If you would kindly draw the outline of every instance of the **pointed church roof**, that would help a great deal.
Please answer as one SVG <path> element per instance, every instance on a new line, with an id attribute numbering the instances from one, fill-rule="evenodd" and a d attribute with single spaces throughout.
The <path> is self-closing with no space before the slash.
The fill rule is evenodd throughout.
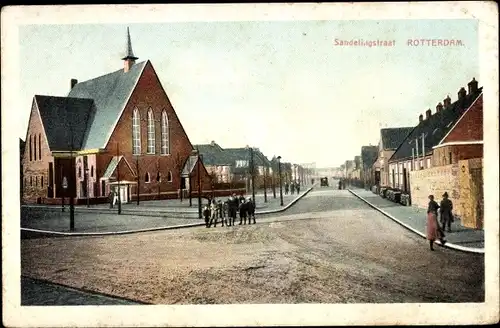
<path id="1" fill-rule="evenodd" d="M 127 26 L 127 43 L 126 48 L 125 57 L 122 58 L 122 60 L 128 60 L 126 59 L 137 60 L 138 58 L 139 57 L 135 57 L 132 48 L 131 39 L 129 29 Z"/>
<path id="2" fill-rule="evenodd" d="M 150 61 L 145 61 L 131 66 L 130 70 L 125 73 L 123 69 L 83 82 L 77 83 L 70 92 L 68 97 L 76 98 L 93 99 L 95 106 L 95 114 L 90 124 L 88 132 L 81 149 L 92 149 L 105 148 L 108 141 L 141 75 L 146 65 Z"/>

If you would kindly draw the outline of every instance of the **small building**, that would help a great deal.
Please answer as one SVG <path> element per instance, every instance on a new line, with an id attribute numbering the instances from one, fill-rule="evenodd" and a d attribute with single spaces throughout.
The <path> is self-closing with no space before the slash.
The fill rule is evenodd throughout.
<path id="1" fill-rule="evenodd" d="M 188 183 L 201 181 L 203 190 L 210 186 L 210 179 L 203 165 L 193 153 L 193 147 L 150 61 L 136 62 L 137 58 L 132 51 L 130 35 L 127 28 L 126 50 L 123 59 L 123 68 L 83 82 L 71 79 L 68 97 L 35 95 L 32 104 L 23 159 L 23 201 L 28 202 L 58 203 L 62 197 L 75 197 L 78 201 L 105 202 L 111 190 L 119 191 L 122 202 L 127 202 L 138 196 L 144 199 L 177 197 L 180 189 L 192 187 Z M 196 175 L 200 164 L 200 176 Z"/>
<path id="2" fill-rule="evenodd" d="M 373 173 L 372 167 L 376 160 L 378 155 L 378 147 L 370 145 L 368 146 L 362 146 L 361 151 L 361 179 L 365 187 L 370 189 L 375 183 L 375 177 Z"/>
<path id="3" fill-rule="evenodd" d="M 452 103 L 450 97 L 445 98 L 443 103 L 438 103 L 434 114 L 428 108 L 424 119 L 423 115 L 419 115 L 419 124 L 412 130 L 394 153 L 389 160 L 389 186 L 409 193 L 409 171 L 423 170 L 449 161 L 453 162 L 453 153 L 455 160 L 482 156 L 482 146 L 451 144 L 446 145 L 441 141 L 450 140 L 475 127 L 479 122 L 469 127 L 465 126 L 475 119 L 474 115 L 468 118 L 450 136 L 450 132 L 468 110 L 475 105 L 479 104 L 477 101 L 482 92 L 482 88 L 477 88 L 477 82 L 474 78 L 469 84 L 469 93 L 462 87 L 458 92 L 458 99 Z M 466 142 L 476 142 L 476 140 Z M 435 147 L 441 144 L 441 147 Z"/>
<path id="4" fill-rule="evenodd" d="M 389 174 L 389 165 L 388 161 L 399 146 L 413 129 L 413 127 L 396 127 L 394 128 L 385 128 L 380 130 L 380 137 L 378 149 L 378 155 L 376 160 L 372 166 L 372 168 L 374 175 L 375 184 L 381 187 L 387 187 L 391 185 L 390 175 Z"/>

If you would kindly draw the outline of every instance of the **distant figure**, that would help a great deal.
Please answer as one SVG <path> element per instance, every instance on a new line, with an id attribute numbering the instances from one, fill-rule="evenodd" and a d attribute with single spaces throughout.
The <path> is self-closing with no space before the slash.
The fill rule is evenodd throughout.
<path id="1" fill-rule="evenodd" d="M 114 204 L 114 192 L 115 191 L 111 190 L 108 195 L 108 199 L 110 206 L 110 208 L 113 208 Z"/>
<path id="2" fill-rule="evenodd" d="M 284 184 L 285 190 L 285 195 L 287 195 L 289 191 L 289 187 L 288 182 L 285 182 L 285 186 Z"/>
<path id="3" fill-rule="evenodd" d="M 210 214 L 210 207 L 207 205 L 206 204 L 203 210 L 203 215 L 205 220 L 206 228 L 209 228 Z"/>
<path id="4" fill-rule="evenodd" d="M 300 183 L 297 182 L 296 186 L 297 194 L 301 193 L 300 192 Z"/>
<path id="5" fill-rule="evenodd" d="M 446 226 L 448 227 L 447 232 L 451 232 L 451 224 L 453 221 L 453 216 L 452 212 L 453 208 L 453 204 L 452 201 L 448 198 L 448 194 L 446 191 L 442 196 L 443 198 L 440 204 L 440 217 L 443 231 L 446 230 Z"/>
<path id="6" fill-rule="evenodd" d="M 437 214 L 439 206 L 434 200 L 434 196 L 429 194 L 429 202 L 427 212 L 427 225 L 426 229 L 427 235 L 427 239 L 429 240 L 430 246 L 431 251 L 434 251 L 433 245 L 435 240 L 438 239 L 440 240 L 442 245 L 444 245 L 446 241 L 444 239 L 445 236 L 440 227 L 437 220 Z"/>
<path id="7" fill-rule="evenodd" d="M 291 195 L 293 195 L 295 190 L 295 184 L 296 183 L 292 182 L 291 181 L 290 188 Z"/>
<path id="8" fill-rule="evenodd" d="M 229 226 L 233 225 L 234 226 L 237 215 L 238 208 L 239 204 L 238 197 L 237 199 L 236 194 L 234 194 L 229 198 L 228 202 L 229 220 Z"/>
<path id="9" fill-rule="evenodd" d="M 251 197 L 248 198 L 247 206 L 248 220 L 248 224 L 251 224 L 251 219 L 253 219 L 253 223 L 255 224 L 256 223 L 255 216 L 255 209 L 256 207 Z"/>
<path id="10" fill-rule="evenodd" d="M 239 211 L 240 221 L 239 225 L 240 225 L 244 222 L 245 225 L 246 223 L 248 206 L 244 198 L 240 203 L 239 206 Z"/>

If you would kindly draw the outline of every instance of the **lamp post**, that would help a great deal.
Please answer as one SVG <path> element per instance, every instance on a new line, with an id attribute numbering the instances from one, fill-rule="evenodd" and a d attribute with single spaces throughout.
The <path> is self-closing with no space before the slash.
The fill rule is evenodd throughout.
<path id="1" fill-rule="evenodd" d="M 200 219 L 202 219 L 202 212 L 201 193 L 202 190 L 201 185 L 201 171 L 200 166 L 201 168 L 201 163 L 202 157 L 198 149 L 197 155 L 198 155 L 197 161 L 197 165 L 198 185 L 198 214 Z"/>
<path id="2" fill-rule="evenodd" d="M 277 157 L 278 163 L 278 171 L 279 177 L 280 195 L 280 205 L 283 206 L 283 199 L 282 184 L 281 167 L 281 162 L 280 164 L 281 156 L 279 156 Z"/>
<path id="3" fill-rule="evenodd" d="M 87 205 L 88 209 L 90 207 L 89 198 L 90 200 L 89 189 L 89 170 L 87 166 L 84 171 L 85 175 L 86 187 Z"/>
<path id="4" fill-rule="evenodd" d="M 118 160 L 117 167 L 117 177 L 118 195 L 118 214 L 121 214 L 121 197 L 120 178 L 120 167 L 119 148 L 119 144 L 117 141 L 117 162 Z"/>
<path id="5" fill-rule="evenodd" d="M 251 175 L 252 193 L 252 199 L 254 205 L 255 203 L 255 171 L 254 158 L 254 154 L 253 147 L 250 147 L 250 151 L 251 169 Z"/>
<path id="6" fill-rule="evenodd" d="M 267 169 L 268 169 L 266 164 L 264 162 L 264 181 L 263 179 L 264 183 L 264 202 L 267 203 L 267 187 L 266 183 L 267 173 Z"/>
<path id="7" fill-rule="evenodd" d="M 139 206 L 140 200 L 139 201 L 140 193 L 140 181 L 139 164 L 139 156 L 137 153 L 136 158 L 136 165 L 137 183 L 137 189 L 136 193 L 137 195 L 137 199 L 136 201 L 138 206 Z"/>
<path id="8" fill-rule="evenodd" d="M 274 165 L 273 164 L 272 173 L 272 185 L 273 197 L 275 200 L 276 196 L 275 175 Z"/>

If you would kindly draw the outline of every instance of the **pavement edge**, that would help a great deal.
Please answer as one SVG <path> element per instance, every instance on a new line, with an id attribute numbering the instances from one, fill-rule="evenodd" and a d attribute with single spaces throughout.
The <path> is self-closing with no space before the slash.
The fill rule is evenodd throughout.
<path id="1" fill-rule="evenodd" d="M 426 238 L 426 235 L 406 224 L 397 219 L 393 216 L 380 208 L 374 205 L 350 189 L 347 189 L 349 192 L 367 204 L 371 207 L 384 215 L 402 226 L 420 236 L 423 238 Z M 441 246 L 456 250 L 465 252 L 472 253 L 484 254 L 484 248 L 476 248 L 466 247 L 447 242 L 443 246 L 440 241 L 436 241 L 435 243 Z"/>
<path id="2" fill-rule="evenodd" d="M 25 228 L 21 227 L 21 233 L 36 235 L 45 236 L 54 236 L 67 237 L 98 236 L 121 235 L 145 232 L 149 232 L 163 230 L 169 230 L 202 226 L 206 223 L 198 223 L 186 224 L 180 225 L 159 227 L 133 230 L 110 232 L 62 232 L 46 230 L 42 230 L 29 228 Z M 301 194 L 284 207 L 276 210 L 264 211 L 260 212 L 256 212 L 256 214 L 269 214 L 282 212 L 286 210 L 292 206 L 302 198 L 308 194 L 314 187 L 314 185 L 308 189 Z"/>

